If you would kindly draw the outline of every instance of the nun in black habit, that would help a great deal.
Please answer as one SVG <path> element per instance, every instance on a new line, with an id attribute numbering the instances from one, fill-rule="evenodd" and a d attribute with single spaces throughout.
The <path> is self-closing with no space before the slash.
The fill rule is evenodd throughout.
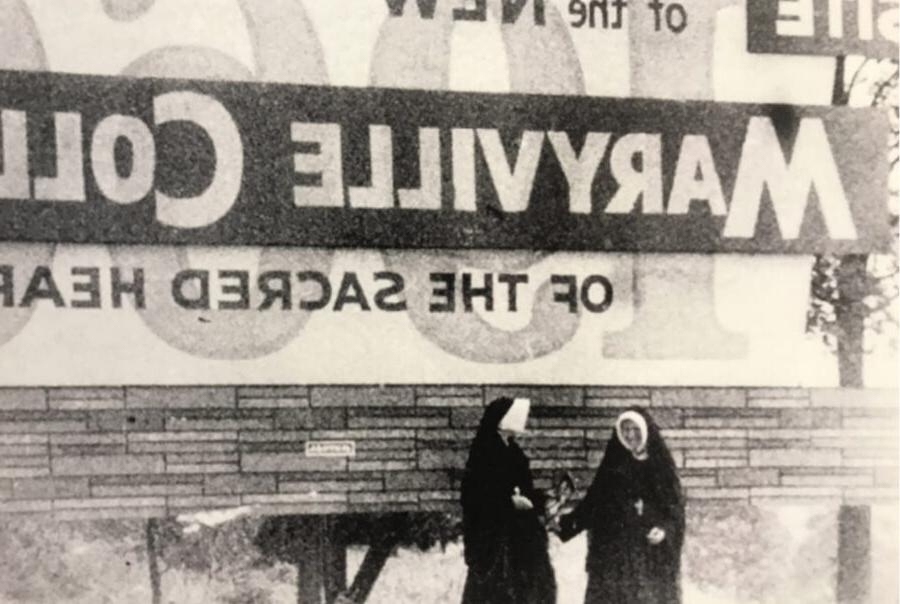
<path id="1" fill-rule="evenodd" d="M 661 436 L 659 429 L 647 412 L 634 408 L 620 415 L 606 447 L 603 459 L 587 494 L 574 511 L 560 519 L 560 537 L 564 542 L 586 529 L 588 533 L 588 551 L 586 565 L 588 576 L 585 604 L 627 603 L 632 604 L 679 604 L 681 600 L 680 581 L 680 561 L 685 527 L 683 495 L 673 459 Z"/>
<path id="2" fill-rule="evenodd" d="M 547 548 L 547 534 L 541 521 L 545 500 L 543 494 L 534 488 L 528 458 L 513 438 L 513 434 L 524 432 L 530 402 L 526 399 L 499 398 L 490 403 L 483 416 L 471 447 L 462 484 L 461 501 L 463 510 L 464 552 L 468 571 L 462 599 L 463 604 L 554 604 L 556 599 L 556 583 Z"/>

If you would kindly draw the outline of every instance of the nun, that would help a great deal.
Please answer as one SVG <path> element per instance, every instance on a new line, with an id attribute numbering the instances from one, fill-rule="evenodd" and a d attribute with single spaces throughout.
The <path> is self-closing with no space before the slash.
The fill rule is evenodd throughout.
<path id="1" fill-rule="evenodd" d="M 468 570 L 462 600 L 463 604 L 554 604 L 556 599 L 556 583 L 547 548 L 547 535 L 541 520 L 545 499 L 534 487 L 528 459 L 515 440 L 515 436 L 524 433 L 530 407 L 529 399 L 504 397 L 492 401 L 486 409 L 471 447 L 462 483 L 461 496 L 463 515 L 464 554 Z"/>
<path id="2" fill-rule="evenodd" d="M 646 411 L 634 407 L 618 416 L 598 471 L 584 498 L 572 512 L 560 518 L 560 538 L 565 542 L 584 530 L 588 530 L 588 550 L 586 564 L 588 580 L 584 604 L 622 602 L 632 604 L 681 604 L 680 561 L 685 528 L 684 499 L 673 459 L 661 436 L 659 429 Z"/>

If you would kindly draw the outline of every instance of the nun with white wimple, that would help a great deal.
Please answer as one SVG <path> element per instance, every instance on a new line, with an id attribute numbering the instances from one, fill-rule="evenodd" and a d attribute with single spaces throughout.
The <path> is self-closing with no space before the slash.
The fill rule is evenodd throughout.
<path id="1" fill-rule="evenodd" d="M 565 542 L 584 530 L 588 530 L 588 551 L 586 565 L 588 576 L 585 604 L 611 603 L 646 604 L 679 604 L 681 600 L 680 581 L 680 561 L 685 528 L 683 495 L 673 459 L 650 415 L 642 409 L 632 408 L 620 415 L 605 450 L 603 459 L 587 494 L 574 511 L 560 519 L 560 536 Z"/>
<path id="2" fill-rule="evenodd" d="M 545 496 L 534 487 L 528 458 L 516 442 L 515 436 L 524 433 L 530 406 L 529 399 L 504 397 L 492 401 L 486 409 L 471 447 L 462 483 L 461 501 L 463 512 L 464 552 L 468 571 L 462 599 L 463 604 L 554 604 L 556 600 L 556 582 L 547 549 L 547 535 L 540 518 L 544 508 Z"/>

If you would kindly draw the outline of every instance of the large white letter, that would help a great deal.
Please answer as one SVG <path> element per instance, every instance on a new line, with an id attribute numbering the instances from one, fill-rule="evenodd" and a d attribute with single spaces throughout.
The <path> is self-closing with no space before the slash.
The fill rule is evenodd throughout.
<path id="1" fill-rule="evenodd" d="M 829 36 L 833 38 L 839 38 L 843 37 L 843 5 L 845 0 L 829 0 L 828 5 Z"/>
<path id="2" fill-rule="evenodd" d="M 454 209 L 461 211 L 476 211 L 474 136 L 474 131 L 470 129 L 452 129 L 451 134 L 452 162 L 452 178 L 454 189 Z"/>
<path id="3" fill-rule="evenodd" d="M 688 214 L 691 200 L 705 200 L 712 215 L 725 215 L 727 210 L 715 164 L 706 135 L 684 135 L 682 142 L 672 186 L 667 205 L 667 214 Z"/>
<path id="4" fill-rule="evenodd" d="M 520 212 L 526 210 L 530 198 L 544 136 L 544 132 L 528 131 L 523 132 L 514 166 L 510 167 L 503 144 L 496 129 L 477 129 L 478 137 L 501 207 L 507 212 Z"/>
<path id="5" fill-rule="evenodd" d="M 614 143 L 610 159 L 611 173 L 620 186 L 605 209 L 605 213 L 630 213 L 635 209 L 639 196 L 642 200 L 642 210 L 644 214 L 663 213 L 661 157 L 661 136 L 657 134 L 634 133 L 623 136 Z M 641 158 L 641 170 L 634 169 L 634 157 L 639 154 Z"/>
<path id="6" fill-rule="evenodd" d="M 349 187 L 349 199 L 351 207 L 368 208 L 392 208 L 394 204 L 393 175 L 393 154 L 391 128 L 385 125 L 369 125 L 371 187 Z"/>
<path id="7" fill-rule="evenodd" d="M 586 139 L 580 154 L 576 155 L 568 135 L 564 132 L 548 132 L 549 139 L 558 159 L 569 186 L 569 211 L 575 213 L 591 213 L 591 189 L 598 167 L 604 156 L 610 139 L 610 133 L 596 132 L 588 132 Z"/>
<path id="8" fill-rule="evenodd" d="M 153 136 L 146 124 L 138 118 L 117 114 L 106 117 L 98 124 L 93 133 L 91 151 L 91 160 L 94 177 L 101 192 L 112 201 L 124 204 L 135 202 L 146 196 L 152 187 L 155 168 L 155 146 Z M 131 169 L 128 177 L 121 177 L 116 169 L 115 154 L 115 144 L 119 138 L 125 138 L 131 145 Z"/>
<path id="9" fill-rule="evenodd" d="M 401 208 L 428 210 L 439 210 L 441 206 L 441 170 L 440 147 L 440 137 L 438 128 L 419 128 L 419 162 L 420 188 L 404 188 L 398 189 L 399 204 Z"/>
<path id="10" fill-rule="evenodd" d="M 1 110 L 0 115 L 0 134 L 2 134 L 2 169 L 0 173 L 0 198 L 13 199 L 26 199 L 30 197 L 28 166 L 26 112 L 11 110 Z"/>
<path id="11" fill-rule="evenodd" d="M 292 122 L 291 127 L 291 138 L 294 143 L 313 144 L 319 148 L 315 152 L 299 152 L 294 154 L 294 172 L 299 173 L 320 175 L 321 181 L 320 186 L 302 185 L 294 187 L 294 206 L 305 206 L 342 207 L 344 203 L 340 125 L 331 123 L 310 123 Z"/>
<path id="12" fill-rule="evenodd" d="M 56 153 L 56 176 L 39 176 L 34 178 L 34 198 L 40 200 L 65 201 L 85 201 L 85 193 L 82 141 L 82 122 L 80 113 L 67 112 L 54 114 Z"/>
<path id="13" fill-rule="evenodd" d="M 753 117 L 749 121 L 739 163 L 730 210 L 723 233 L 725 237 L 750 238 L 754 236 L 763 192 L 767 186 L 780 231 L 783 239 L 797 239 L 808 202 L 810 190 L 814 186 L 828 232 L 834 239 L 855 239 L 857 235 L 848 203 L 822 120 L 818 118 L 801 118 L 789 166 L 784 157 L 772 121 L 765 117 Z"/>
<path id="14" fill-rule="evenodd" d="M 202 194 L 189 198 L 173 198 L 155 190 L 157 220 L 164 224 L 182 228 L 196 228 L 210 225 L 225 215 L 235 202 L 242 183 L 243 161 L 243 148 L 239 131 L 232 117 L 222 104 L 209 96 L 189 91 L 176 91 L 162 94 L 154 99 L 155 124 L 159 125 L 172 121 L 190 121 L 205 130 L 211 141 L 216 158 L 215 169 L 211 183 Z"/>
<path id="15" fill-rule="evenodd" d="M 873 4 L 872 0 L 858 0 L 858 10 L 857 14 L 858 28 L 858 32 L 860 40 L 872 40 L 874 36 L 874 21 Z"/>
<path id="16" fill-rule="evenodd" d="M 813 0 L 778 0 L 778 14 L 776 20 L 776 35 L 781 36 L 789 36 L 810 37 L 814 35 L 814 23 Z"/>
<path id="17" fill-rule="evenodd" d="M 900 29 L 900 9 L 896 8 L 882 8 L 882 12 L 877 19 L 877 26 L 879 34 L 887 40 L 892 40 L 896 41 L 898 38 L 898 29 Z M 881 0 L 881 4 L 897 4 L 897 0 Z"/>

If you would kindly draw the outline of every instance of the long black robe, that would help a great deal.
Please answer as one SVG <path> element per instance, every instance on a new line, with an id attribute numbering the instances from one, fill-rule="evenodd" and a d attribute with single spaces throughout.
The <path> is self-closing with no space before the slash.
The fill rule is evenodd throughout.
<path id="1" fill-rule="evenodd" d="M 661 438 L 658 428 L 647 413 L 635 408 L 646 419 L 648 428 L 646 460 L 638 460 L 622 445 L 614 431 L 607 445 L 603 460 L 585 497 L 573 512 L 560 519 L 561 537 L 565 542 L 586 528 L 589 540 L 587 560 L 588 585 L 584 604 L 626 603 L 631 604 L 679 604 L 681 600 L 680 581 L 680 563 L 684 532 L 684 500 L 672 457 Z M 652 546 L 645 537 L 654 526 L 665 530 L 665 540 Z M 642 502 L 642 509 L 638 510 L 638 499 Z"/>
<path id="2" fill-rule="evenodd" d="M 462 600 L 463 604 L 554 604 L 556 599 L 556 583 L 547 548 L 547 534 L 540 520 L 545 498 L 534 486 L 527 457 L 513 439 L 505 443 L 497 431 L 498 424 L 512 403 L 511 399 L 498 399 L 488 406 L 470 451 L 462 486 L 461 498 L 464 526 L 464 549 L 468 572 Z M 515 487 L 534 504 L 534 510 L 516 510 L 511 502 Z"/>

